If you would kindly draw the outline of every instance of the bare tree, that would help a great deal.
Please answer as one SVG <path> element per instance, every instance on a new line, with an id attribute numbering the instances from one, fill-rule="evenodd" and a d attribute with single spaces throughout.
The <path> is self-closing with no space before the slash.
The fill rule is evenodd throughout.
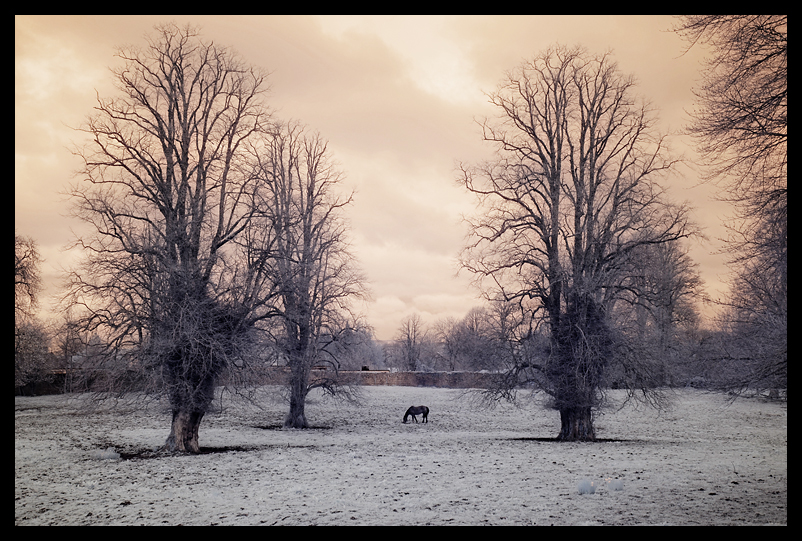
<path id="1" fill-rule="evenodd" d="M 403 320 L 396 334 L 394 341 L 394 354 L 396 361 L 404 370 L 415 371 L 422 368 L 423 354 L 424 344 L 427 340 L 427 331 L 422 322 L 419 314 L 416 313 L 409 316 Z"/>
<path id="2" fill-rule="evenodd" d="M 330 357 L 342 370 L 360 370 L 367 366 L 371 369 L 384 368 L 384 358 L 381 346 L 375 341 L 372 328 L 365 324 L 347 322 L 346 327 L 340 331 L 336 340 L 332 341 L 331 346 L 327 348 L 331 353 Z"/>
<path id="3" fill-rule="evenodd" d="M 690 132 L 695 138 L 709 171 L 707 178 L 723 188 L 724 199 L 733 203 L 736 213 L 730 222 L 727 244 L 732 272 L 731 290 L 725 314 L 733 320 L 722 324 L 732 331 L 734 341 L 744 345 L 736 356 L 744 361 L 743 379 L 729 378 L 732 389 L 770 385 L 785 386 L 787 381 L 787 218 L 787 15 L 710 15 L 706 16 L 682 16 L 674 30 L 689 41 L 691 47 L 697 44 L 709 46 L 710 56 L 705 65 L 701 87 L 696 91 L 698 107 L 693 111 Z M 767 379 L 759 374 L 772 374 Z"/>
<path id="4" fill-rule="evenodd" d="M 104 362 L 109 366 L 148 375 L 154 390 L 167 392 L 174 413 L 166 449 L 199 453 L 198 427 L 212 400 L 216 380 L 235 358 L 242 357 L 239 340 L 253 319 L 251 307 L 242 304 L 243 275 L 230 262 L 237 261 L 238 245 L 232 242 L 241 234 L 253 216 L 255 181 L 250 174 L 246 143 L 261 132 L 269 115 L 261 102 L 266 75 L 249 66 L 228 49 L 203 41 L 195 28 L 157 25 L 155 36 L 147 38 L 147 46 L 120 48 L 116 54 L 124 63 L 112 72 L 120 95 L 110 99 L 100 98 L 84 129 L 92 142 L 75 152 L 85 161 L 81 180 L 71 190 L 76 215 L 94 227 L 93 232 L 75 242 L 85 252 L 84 262 L 70 273 L 66 303 L 76 309 L 76 320 L 84 333 L 98 335 L 105 347 Z"/>
<path id="5" fill-rule="evenodd" d="M 41 290 L 41 283 L 40 266 L 42 262 L 36 243 L 33 239 L 15 234 L 15 319 L 20 325 L 24 319 L 32 317 L 38 302 L 38 295 Z"/>
<path id="6" fill-rule="evenodd" d="M 364 281 L 348 248 L 347 227 L 341 212 L 353 200 L 351 195 L 343 196 L 337 192 L 343 177 L 334 165 L 325 141 L 317 133 L 309 133 L 297 122 L 277 124 L 254 152 L 257 163 L 253 176 L 259 180 L 257 193 L 256 216 L 249 229 L 249 236 L 261 235 L 259 263 L 276 296 L 272 306 L 278 322 L 267 328 L 291 368 L 290 409 L 284 423 L 286 427 L 306 428 L 305 399 L 310 390 L 319 387 L 335 395 L 338 391 L 337 378 L 321 378 L 311 381 L 310 372 L 315 364 L 326 363 L 336 372 L 338 365 L 334 352 L 336 343 L 350 328 L 346 323 L 355 319 L 350 310 L 351 299 L 365 295 Z"/>
<path id="7" fill-rule="evenodd" d="M 488 288 L 496 299 L 517 304 L 522 315 L 516 363 L 501 380 L 507 397 L 509 387 L 528 381 L 548 392 L 561 416 L 560 440 L 594 440 L 593 413 L 602 403 L 606 371 L 611 359 L 622 359 L 619 338 L 607 311 L 622 289 L 623 275 L 638 247 L 673 242 L 690 234 L 687 208 L 671 203 L 656 180 L 675 163 L 668 153 L 664 137 L 655 132 L 652 110 L 633 96 L 634 79 L 621 75 L 609 55 L 593 56 L 579 48 L 554 47 L 517 68 L 488 98 L 501 112 L 498 122 L 483 122 L 484 138 L 498 147 L 498 160 L 462 170 L 461 183 L 485 204 L 484 214 L 471 222 L 472 241 L 463 251 L 462 266 L 475 274 L 479 285 Z M 545 333 L 551 342 L 547 356 L 537 355 L 537 339 Z M 651 382 L 644 377 L 633 382 L 648 394 Z"/>
<path id="8" fill-rule="evenodd" d="M 433 325 L 433 333 L 440 346 L 438 354 L 439 363 L 446 371 L 456 371 L 460 366 L 460 345 L 458 331 L 460 321 L 452 317 L 438 319 Z"/>
<path id="9" fill-rule="evenodd" d="M 41 290 L 41 275 L 40 268 L 42 261 L 36 242 L 31 238 L 15 234 L 15 337 L 14 341 L 15 351 L 15 388 L 20 389 L 24 386 L 51 379 L 50 369 L 53 368 L 48 355 L 49 334 L 45 326 L 36 317 L 36 310 Z"/>
<path id="10" fill-rule="evenodd" d="M 81 334 L 81 326 L 74 316 L 71 310 L 66 310 L 62 315 L 60 321 L 54 322 L 52 333 L 52 350 L 57 367 L 64 371 L 64 377 L 63 392 L 75 392 L 79 389 L 73 386 L 74 366 L 73 360 L 86 351 L 88 340 Z M 78 384 L 83 379 L 78 377 Z"/>
<path id="11" fill-rule="evenodd" d="M 464 369 L 477 371 L 492 368 L 495 355 L 493 338 L 490 333 L 488 315 L 484 307 L 475 307 L 467 313 L 456 330 L 459 337 L 459 342 L 463 360 Z"/>
<path id="12" fill-rule="evenodd" d="M 645 245 L 634 251 L 627 270 L 622 273 L 623 280 L 614 304 L 609 311 L 616 327 L 625 335 L 633 356 L 637 356 L 642 364 L 650 363 L 653 378 L 660 386 L 686 382 L 696 372 L 689 359 L 699 323 L 699 315 L 696 302 L 702 297 L 702 282 L 696 265 L 677 241 L 661 244 Z M 624 380 L 629 376 L 626 370 L 620 370 L 610 378 L 612 386 L 630 387 Z"/>
<path id="13" fill-rule="evenodd" d="M 15 327 L 14 351 L 15 355 L 15 391 L 22 394 L 27 394 L 26 386 L 34 386 L 41 383 L 50 383 L 53 379 L 52 369 L 56 367 L 49 353 L 49 346 L 50 338 L 48 330 L 37 318 L 28 318 Z"/>
<path id="14" fill-rule="evenodd" d="M 706 63 L 701 86 L 696 92 L 698 107 L 694 110 L 690 133 L 696 136 L 700 149 L 711 168 L 709 178 L 722 181 L 733 201 L 746 205 L 747 218 L 758 208 L 785 197 L 787 188 L 787 15 L 711 15 L 707 16 L 682 16 L 674 30 L 689 41 L 691 46 L 698 44 L 711 46 L 711 56 Z"/>
<path id="15" fill-rule="evenodd" d="M 486 370 L 495 370 L 503 366 L 508 342 L 503 333 L 504 321 L 495 319 L 499 316 L 497 305 L 491 303 L 491 309 L 480 307 L 474 307 L 459 321 L 451 319 L 441 321 L 436 324 L 437 336 L 451 370 L 467 370 L 471 371 Z"/>
<path id="16" fill-rule="evenodd" d="M 707 355 L 708 371 L 708 387 L 730 392 L 733 397 L 746 393 L 765 393 L 769 396 L 779 398 L 781 390 L 787 389 L 787 302 L 771 304 L 767 299 L 777 299 L 772 293 L 776 285 L 770 276 L 756 272 L 733 280 L 733 286 L 742 288 L 734 302 L 724 308 L 718 318 L 720 333 L 714 350 Z M 757 297 L 759 293 L 764 293 L 757 302 L 752 303 L 749 299 Z"/>

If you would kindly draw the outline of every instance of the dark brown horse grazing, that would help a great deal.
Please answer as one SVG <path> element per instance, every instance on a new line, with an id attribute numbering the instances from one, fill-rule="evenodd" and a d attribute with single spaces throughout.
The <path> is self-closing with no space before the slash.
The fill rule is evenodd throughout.
<path id="1" fill-rule="evenodd" d="M 423 414 L 422 422 L 426 423 L 428 420 L 429 408 L 425 406 L 411 406 L 406 412 L 403 419 L 403 423 L 407 423 L 408 416 L 412 416 L 412 419 L 417 423 L 418 421 L 415 415 Z"/>

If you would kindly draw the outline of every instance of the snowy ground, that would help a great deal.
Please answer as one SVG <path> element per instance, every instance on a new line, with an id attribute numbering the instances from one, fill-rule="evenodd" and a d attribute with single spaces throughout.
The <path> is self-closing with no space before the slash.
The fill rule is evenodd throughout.
<path id="1" fill-rule="evenodd" d="M 559 429 L 558 413 L 533 405 L 520 409 L 507 405 L 491 410 L 473 408 L 459 390 L 404 387 L 363 387 L 364 405 L 355 407 L 315 396 L 307 406 L 307 418 L 317 428 L 302 431 L 278 429 L 287 408 L 280 400 L 265 400 L 263 412 L 227 401 L 222 411 L 207 416 L 201 425 L 200 444 L 208 452 L 198 456 L 149 456 L 149 450 L 162 445 L 169 431 L 169 413 L 154 405 L 142 411 L 81 411 L 76 396 L 15 397 L 15 525 L 448 525 L 700 524 L 705 525 L 787 524 L 787 405 L 743 398 L 730 405 L 724 397 L 691 390 L 679 391 L 674 410 L 662 413 L 630 407 L 598 417 L 597 436 L 610 441 L 568 444 L 551 441 Z M 430 424 L 401 424 L 401 418 L 408 405 L 430 406 Z M 584 480 L 600 487 L 592 494 L 579 494 Z M 623 490 L 608 489 L 605 478 L 622 480 Z"/>

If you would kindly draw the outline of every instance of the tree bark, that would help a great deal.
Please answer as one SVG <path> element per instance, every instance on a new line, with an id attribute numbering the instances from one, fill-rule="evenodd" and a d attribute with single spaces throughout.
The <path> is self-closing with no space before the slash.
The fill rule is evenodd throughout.
<path id="1" fill-rule="evenodd" d="M 173 452 L 184 452 L 197 454 L 201 452 L 198 441 L 199 426 L 204 414 L 204 412 L 183 410 L 173 410 L 173 415 L 171 428 L 171 432 L 166 441 L 164 446 L 165 450 Z"/>
<path id="2" fill-rule="evenodd" d="M 302 359 L 293 366 L 291 371 L 290 392 L 290 410 L 285 419 L 284 424 L 284 428 L 308 428 L 307 421 L 305 415 L 305 402 L 309 372 L 307 366 L 297 366 L 306 364 Z"/>
<path id="3" fill-rule="evenodd" d="M 591 407 L 567 407 L 560 409 L 561 423 L 561 430 L 557 440 L 564 441 L 595 441 L 595 432 L 593 424 Z"/>

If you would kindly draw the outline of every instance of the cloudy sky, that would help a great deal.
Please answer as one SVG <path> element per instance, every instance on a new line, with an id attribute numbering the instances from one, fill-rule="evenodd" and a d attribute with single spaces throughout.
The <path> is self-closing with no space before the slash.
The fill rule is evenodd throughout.
<path id="1" fill-rule="evenodd" d="M 147 16 L 16 16 L 15 25 L 15 233 L 32 237 L 42 250 L 45 288 L 42 310 L 46 315 L 59 286 L 60 268 L 68 267 L 78 254 L 63 250 L 81 224 L 66 216 L 67 203 L 61 194 L 80 165 L 69 149 L 83 140 L 78 128 L 95 105 L 96 93 L 106 97 L 114 93 L 108 67 L 115 65 L 114 47 L 141 43 L 156 23 L 170 21 L 200 25 L 205 38 L 233 48 L 248 62 L 271 71 L 269 103 L 283 119 L 298 119 L 325 136 L 357 199 L 349 210 L 354 250 L 370 282 L 374 299 L 363 308 L 379 339 L 391 339 L 403 318 L 417 311 L 426 324 L 444 317 L 460 317 L 481 301 L 464 273 L 457 274 L 456 256 L 467 232 L 460 216 L 474 212 L 474 201 L 455 183 L 457 163 L 472 163 L 489 156 L 490 147 L 482 142 L 476 119 L 495 115 L 483 93 L 493 90 L 505 72 L 554 44 L 583 45 L 592 52 L 612 51 L 622 71 L 637 76 L 640 93 L 659 108 L 663 130 L 680 130 L 687 122 L 704 50 L 694 49 L 684 56 L 685 44 L 671 29 L 675 19 L 661 16 L 303 16 L 161 17 Z M 720 294 L 725 270 L 720 250 L 721 222 L 730 209 L 714 200 L 714 187 L 698 185 L 699 172 L 687 166 L 670 180 L 673 197 L 691 202 L 710 240 L 690 245 L 710 294 Z M 675 149 L 693 159 L 690 142 L 680 137 L 675 142 Z"/>

